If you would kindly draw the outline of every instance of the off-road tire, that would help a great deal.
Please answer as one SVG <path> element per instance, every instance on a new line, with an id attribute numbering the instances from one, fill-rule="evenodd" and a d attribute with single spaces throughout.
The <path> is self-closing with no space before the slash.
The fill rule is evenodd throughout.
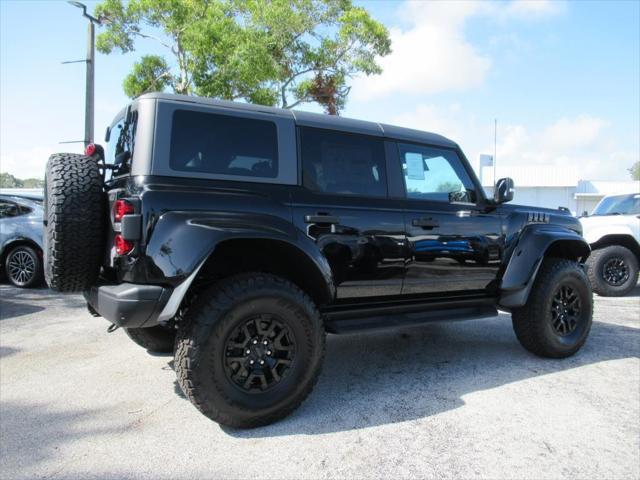
<path id="1" fill-rule="evenodd" d="M 602 296 L 623 296 L 633 289 L 637 285 L 639 271 L 638 260 L 634 253 L 624 246 L 617 245 L 614 245 L 594 250 L 587 260 L 587 272 L 593 291 Z M 616 258 L 622 260 L 628 270 L 628 279 L 619 285 L 613 285 L 607 282 L 604 277 L 604 269 L 608 262 Z"/>
<path id="2" fill-rule="evenodd" d="M 221 424 L 236 428 L 252 428 L 272 423 L 288 415 L 299 406 L 311 391 L 319 376 L 325 349 L 325 333 L 319 312 L 310 297 L 294 284 L 274 275 L 254 272 L 230 277 L 213 286 L 198 299 L 188 311 L 176 337 L 175 366 L 179 385 L 190 400 L 204 415 Z M 225 373 L 225 347 L 233 331 L 245 323 L 247 318 L 258 314 L 277 315 L 294 335 L 296 352 L 287 375 L 269 391 L 249 393 L 240 389 Z"/>
<path id="3" fill-rule="evenodd" d="M 43 278 L 42 254 L 31 247 L 26 245 L 18 245 L 9 251 L 5 258 L 4 272 L 6 272 L 6 278 L 11 284 L 19 288 L 31 288 L 41 285 Z M 17 259 L 19 255 L 26 255 L 33 262 L 31 276 L 24 281 L 16 278 L 15 279 L 11 272 L 12 266 Z"/>
<path id="4" fill-rule="evenodd" d="M 512 322 L 516 336 L 523 347 L 538 356 L 552 358 L 562 358 L 570 356 L 577 352 L 584 344 L 588 336 L 592 324 L 593 302 L 591 288 L 587 277 L 583 269 L 577 262 L 566 259 L 552 257 L 544 259 L 536 278 L 526 304 L 512 311 Z M 561 286 L 568 286 L 577 292 L 581 305 L 580 314 L 574 331 L 564 336 L 560 335 L 554 330 L 551 311 L 554 295 Z"/>
<path id="5" fill-rule="evenodd" d="M 44 266 L 45 278 L 50 288 L 60 292 L 77 292 L 85 290 L 94 285 L 98 277 L 104 253 L 104 243 L 106 216 L 106 201 L 103 186 L 103 176 L 95 159 L 80 154 L 55 154 L 50 157 L 46 168 L 45 179 L 44 218 Z"/>
<path id="6" fill-rule="evenodd" d="M 154 327 L 142 328 L 124 328 L 125 332 L 129 337 L 135 343 L 153 353 L 172 353 L 174 348 L 176 333 L 174 328 L 159 325 Z"/>

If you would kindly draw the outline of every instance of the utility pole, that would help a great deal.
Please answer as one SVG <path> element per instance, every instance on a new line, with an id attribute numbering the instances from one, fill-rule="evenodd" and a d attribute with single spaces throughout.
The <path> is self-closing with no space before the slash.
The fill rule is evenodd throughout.
<path id="1" fill-rule="evenodd" d="M 87 52 L 86 60 L 67 62 L 62 63 L 69 63 L 86 62 L 86 82 L 85 105 L 85 125 L 84 144 L 86 146 L 94 141 L 94 98 L 95 48 L 95 24 L 100 25 L 100 20 L 88 14 L 86 5 L 76 1 L 68 1 L 68 3 L 78 8 L 82 9 L 84 17 L 88 19 Z"/>

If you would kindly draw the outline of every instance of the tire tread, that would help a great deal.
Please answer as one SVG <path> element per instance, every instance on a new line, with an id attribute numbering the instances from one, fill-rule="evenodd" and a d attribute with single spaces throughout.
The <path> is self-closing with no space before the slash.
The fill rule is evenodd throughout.
<path id="1" fill-rule="evenodd" d="M 551 344 L 546 336 L 544 320 L 547 316 L 545 309 L 547 295 L 551 294 L 555 285 L 556 276 L 561 272 L 566 271 L 574 272 L 583 277 L 587 287 L 591 290 L 583 268 L 576 262 L 568 259 L 551 257 L 544 259 L 534 283 L 533 288 L 525 305 L 512 311 L 512 322 L 514 331 L 518 340 L 525 349 L 536 355 L 549 358 L 562 358 L 572 355 L 582 347 L 588 336 L 590 324 L 582 339 L 568 351 L 560 351 Z M 593 309 L 593 302 L 590 302 L 590 309 L 589 316 L 592 317 Z"/>
<path id="2" fill-rule="evenodd" d="M 216 422 L 235 428 L 253 428 L 269 424 L 285 417 L 298 408 L 311 392 L 319 378 L 325 353 L 325 335 L 320 315 L 312 299 L 297 286 L 285 279 L 270 274 L 253 272 L 230 277 L 223 280 L 206 293 L 191 307 L 178 331 L 175 350 L 175 365 L 178 382 L 183 392 L 199 411 Z M 313 375 L 301 391 L 297 392 L 292 400 L 281 408 L 268 415 L 240 418 L 226 414 L 212 406 L 206 399 L 206 395 L 200 387 L 200 383 L 195 368 L 199 352 L 205 342 L 211 329 L 244 293 L 263 288 L 275 288 L 288 292 L 306 311 L 311 313 L 311 319 L 317 326 L 315 339 L 312 331 L 307 337 L 307 342 L 320 342 L 320 357 L 314 361 L 320 365 L 314 370 Z M 233 408 L 240 408 L 250 414 L 251 410 L 236 404 Z"/>
<path id="3" fill-rule="evenodd" d="M 622 296 L 626 294 L 636 286 L 638 279 L 639 266 L 638 265 L 638 260 L 633 252 L 627 248 L 621 245 L 611 245 L 606 247 L 593 250 L 590 256 L 587 260 L 587 275 L 591 284 L 593 291 L 599 295 L 604 296 Z M 615 287 L 607 284 L 601 277 L 599 273 L 601 271 L 603 259 L 608 255 L 610 255 L 613 249 L 619 249 L 624 250 L 621 254 L 627 255 L 630 262 L 629 268 L 631 269 L 630 275 L 631 279 L 625 288 Z"/>
<path id="4" fill-rule="evenodd" d="M 103 257 L 104 225 L 106 218 L 102 175 L 95 159 L 81 154 L 52 154 L 47 164 L 45 179 L 45 278 L 51 289 L 61 292 L 81 292 L 96 283 Z"/>

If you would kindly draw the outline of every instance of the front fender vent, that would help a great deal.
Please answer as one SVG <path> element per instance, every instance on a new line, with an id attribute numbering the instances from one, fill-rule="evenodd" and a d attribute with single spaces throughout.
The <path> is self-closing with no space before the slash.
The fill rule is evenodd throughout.
<path id="1" fill-rule="evenodd" d="M 550 215 L 546 213 L 538 212 L 528 212 L 527 219 L 527 223 L 549 223 L 550 219 Z"/>

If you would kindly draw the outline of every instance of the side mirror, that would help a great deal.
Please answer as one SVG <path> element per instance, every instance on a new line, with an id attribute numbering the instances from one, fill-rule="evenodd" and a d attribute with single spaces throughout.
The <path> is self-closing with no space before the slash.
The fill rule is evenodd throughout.
<path id="1" fill-rule="evenodd" d="M 512 200 L 514 196 L 515 190 L 514 181 L 510 178 L 500 178 L 496 183 L 494 190 L 494 199 L 495 203 L 500 204 L 508 202 Z"/>
<path id="2" fill-rule="evenodd" d="M 582 213 L 581 217 L 588 217 L 589 215 L 587 210 L 584 210 Z"/>

